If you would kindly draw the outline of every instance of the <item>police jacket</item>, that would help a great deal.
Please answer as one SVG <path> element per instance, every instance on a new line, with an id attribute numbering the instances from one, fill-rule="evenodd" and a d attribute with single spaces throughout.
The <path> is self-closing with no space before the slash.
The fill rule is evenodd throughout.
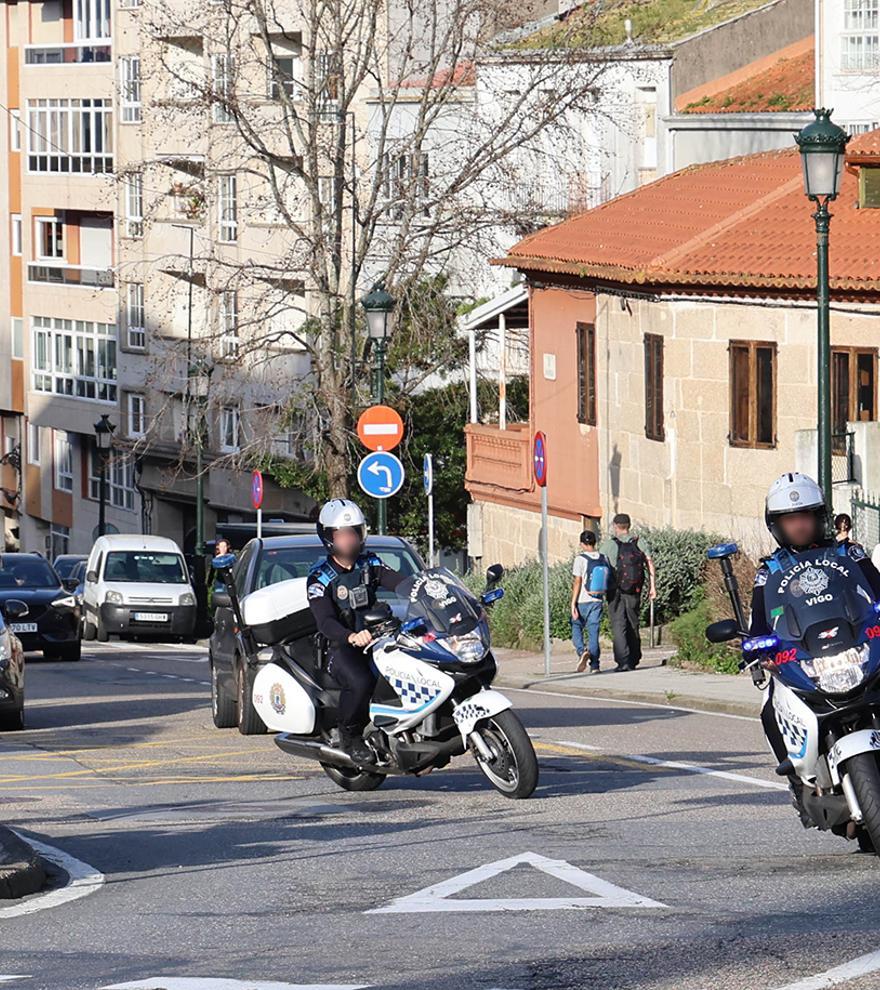
<path id="1" fill-rule="evenodd" d="M 319 630 L 331 643 L 347 643 L 350 633 L 363 630 L 362 614 L 376 603 L 376 591 L 380 587 L 393 591 L 404 578 L 399 572 L 387 567 L 376 554 L 367 552 L 360 555 L 350 568 L 346 568 L 330 555 L 311 567 L 307 582 L 307 591 L 309 604 Z"/>

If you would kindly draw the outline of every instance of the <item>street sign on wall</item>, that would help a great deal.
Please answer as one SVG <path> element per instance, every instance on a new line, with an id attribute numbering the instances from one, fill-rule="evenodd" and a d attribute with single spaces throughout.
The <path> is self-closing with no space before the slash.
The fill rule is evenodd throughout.
<path id="1" fill-rule="evenodd" d="M 397 411 L 390 407 L 383 405 L 375 405 L 365 410 L 358 419 L 357 428 L 357 434 L 363 445 L 372 451 L 389 451 L 398 446 L 404 436 L 404 427 L 402 419 Z"/>

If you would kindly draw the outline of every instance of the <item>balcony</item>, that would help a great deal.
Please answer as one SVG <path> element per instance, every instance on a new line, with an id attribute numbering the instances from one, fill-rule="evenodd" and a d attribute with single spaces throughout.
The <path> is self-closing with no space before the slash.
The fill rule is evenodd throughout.
<path id="1" fill-rule="evenodd" d="M 531 437 L 529 423 L 510 423 L 504 431 L 498 427 L 472 423 L 466 426 L 467 465 L 466 486 L 472 492 L 481 489 L 488 489 L 496 493 L 525 494 L 533 488 L 531 457 Z"/>
<path id="2" fill-rule="evenodd" d="M 28 281 L 37 283 L 94 288 L 114 288 L 114 272 L 110 269 L 104 269 L 60 263 L 44 262 L 34 262 L 28 264 Z"/>
<path id="3" fill-rule="evenodd" d="M 81 42 L 29 45 L 24 46 L 24 65 L 63 65 L 107 63 L 111 61 L 111 43 L 107 42 Z"/>

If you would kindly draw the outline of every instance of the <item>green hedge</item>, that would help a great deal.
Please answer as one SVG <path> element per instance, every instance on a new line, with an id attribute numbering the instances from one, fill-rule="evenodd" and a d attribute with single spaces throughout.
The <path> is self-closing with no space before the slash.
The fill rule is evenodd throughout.
<path id="1" fill-rule="evenodd" d="M 670 635 L 677 648 L 676 655 L 670 660 L 673 666 L 696 666 L 710 671 L 733 674 L 738 673 L 739 652 L 727 644 L 710 644 L 705 636 L 705 629 L 715 618 L 711 603 L 704 599 L 693 608 L 673 621 L 670 628 Z"/>

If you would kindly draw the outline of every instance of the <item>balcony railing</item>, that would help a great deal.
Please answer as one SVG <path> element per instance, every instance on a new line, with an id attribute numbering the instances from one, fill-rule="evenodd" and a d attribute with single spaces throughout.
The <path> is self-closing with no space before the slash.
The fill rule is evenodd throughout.
<path id="1" fill-rule="evenodd" d="M 95 288 L 114 288 L 114 274 L 112 270 L 106 269 L 98 269 L 86 266 L 40 262 L 28 264 L 28 280 L 32 282 Z"/>
<path id="2" fill-rule="evenodd" d="M 35 45 L 28 45 L 24 46 L 25 65 L 51 65 L 107 63 L 111 61 L 112 46 L 109 41 L 105 43 L 97 42 L 83 43 L 79 42 Z"/>
<path id="3" fill-rule="evenodd" d="M 485 485 L 514 492 L 529 491 L 532 485 L 530 435 L 528 423 L 512 423 L 504 431 L 497 427 L 479 424 L 470 424 L 466 427 L 467 461 L 466 480 L 469 486 L 480 486 Z"/>

